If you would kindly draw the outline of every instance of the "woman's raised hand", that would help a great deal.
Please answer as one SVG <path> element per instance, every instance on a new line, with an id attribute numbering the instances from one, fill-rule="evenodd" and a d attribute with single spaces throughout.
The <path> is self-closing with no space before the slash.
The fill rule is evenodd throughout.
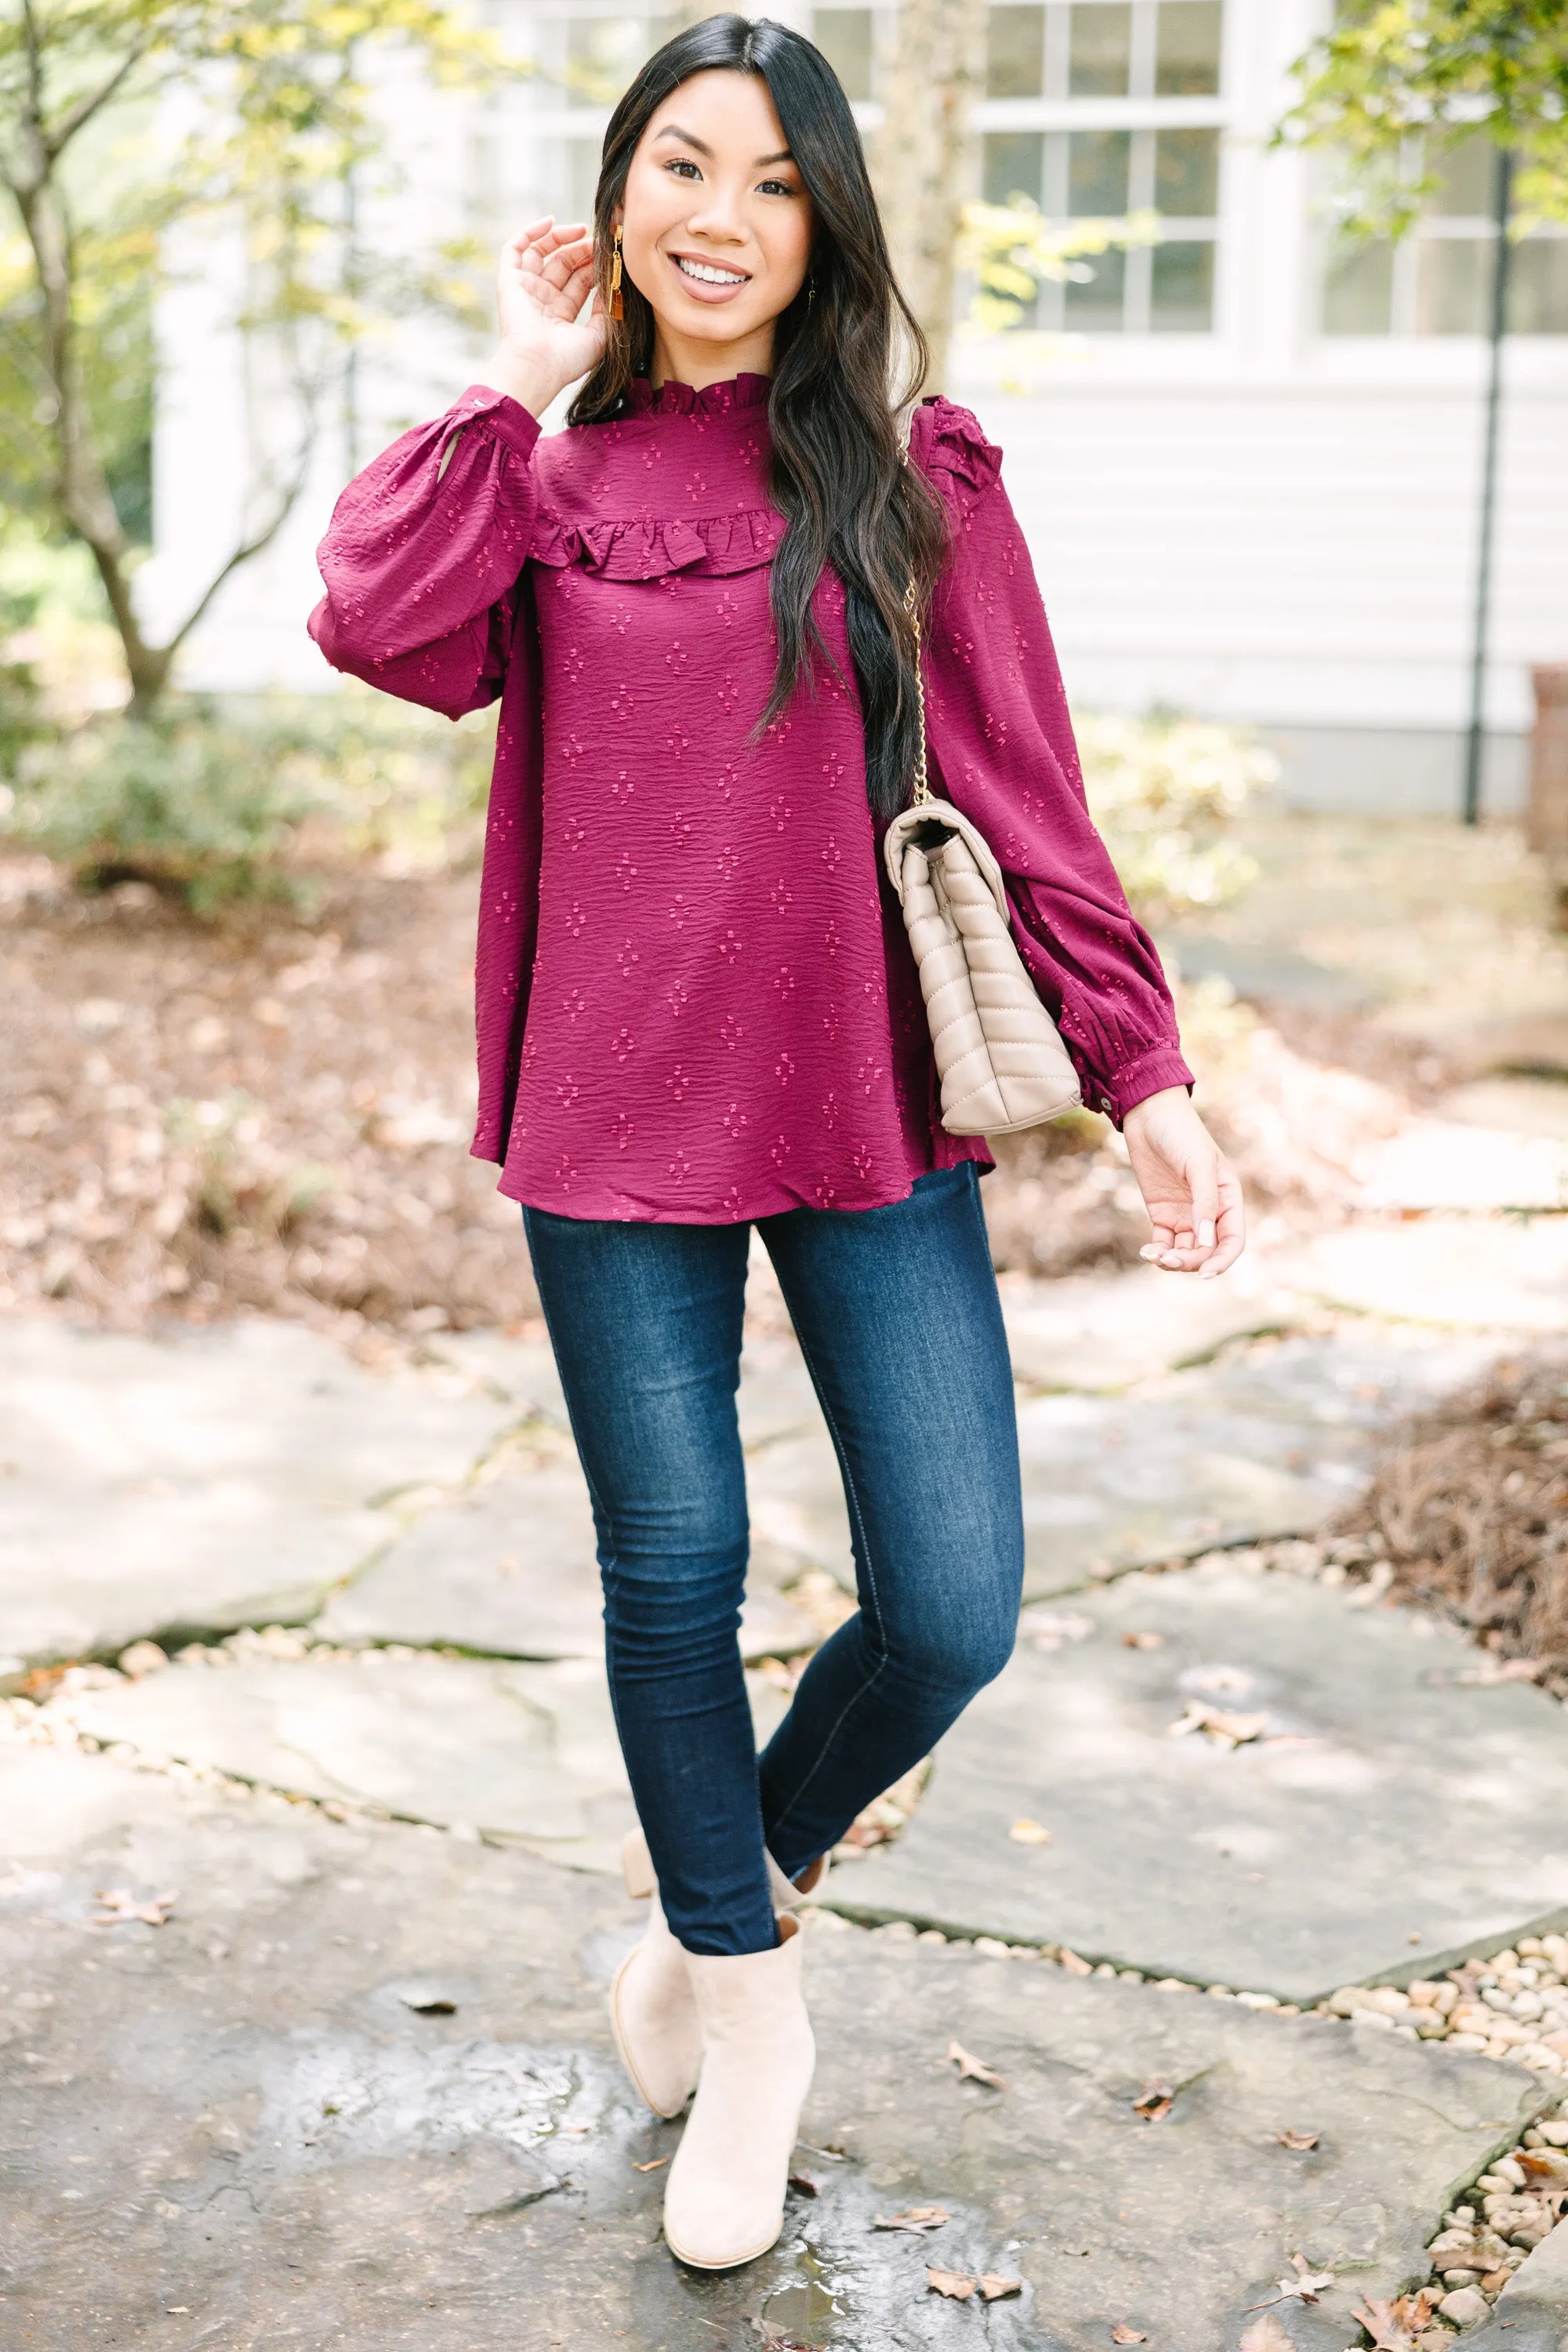
<path id="1" fill-rule="evenodd" d="M 496 290 L 500 343 L 484 379 L 538 415 L 561 391 L 596 365 L 605 347 L 606 323 L 599 296 L 584 310 L 595 283 L 593 238 L 583 224 L 558 225 L 550 215 L 529 226 L 502 249 Z"/>

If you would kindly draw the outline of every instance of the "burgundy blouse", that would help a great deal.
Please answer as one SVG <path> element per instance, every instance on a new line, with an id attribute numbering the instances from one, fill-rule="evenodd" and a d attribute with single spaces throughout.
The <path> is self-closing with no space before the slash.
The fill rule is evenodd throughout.
<path id="1" fill-rule="evenodd" d="M 923 1171 L 987 1156 L 984 1141 L 942 1129 L 923 1003 L 865 792 L 862 726 L 837 578 L 818 584 L 816 617 L 837 667 L 753 741 L 774 666 L 768 569 L 785 526 L 766 496 L 768 381 L 744 376 L 707 389 L 636 384 L 628 417 L 540 439 L 536 420 L 509 397 L 475 386 L 445 416 L 405 435 L 343 492 L 320 554 L 328 593 L 310 625 L 328 660 L 381 688 L 455 717 L 501 698 L 479 911 L 476 982 L 479 1101 L 474 1154 L 501 1162 L 503 1193 L 574 1217 L 685 1222 L 750 1220 L 802 1205 L 855 1210 L 902 1199 Z M 949 509 L 952 542 L 925 635 L 931 783 L 978 824 L 1005 869 L 1019 949 L 1079 1066 L 1087 1100 L 1118 1118 L 1146 1095 L 1189 1081 L 1160 967 L 1089 817 L 1061 682 L 1025 544 L 999 479 L 1000 456 L 968 413 L 939 398 L 917 411 L 910 447 Z"/>

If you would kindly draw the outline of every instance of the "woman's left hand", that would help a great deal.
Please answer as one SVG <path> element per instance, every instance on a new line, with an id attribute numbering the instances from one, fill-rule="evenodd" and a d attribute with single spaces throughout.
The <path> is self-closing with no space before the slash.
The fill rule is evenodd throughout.
<path id="1" fill-rule="evenodd" d="M 1153 1228 L 1152 1238 L 1140 1255 L 1168 1271 L 1196 1272 L 1205 1279 L 1219 1276 L 1237 1260 L 1245 1245 L 1244 1209 L 1239 1181 L 1208 1133 L 1184 1087 L 1175 1087 L 1148 1097 L 1126 1114 L 1122 1128 L 1130 1160 Z"/>

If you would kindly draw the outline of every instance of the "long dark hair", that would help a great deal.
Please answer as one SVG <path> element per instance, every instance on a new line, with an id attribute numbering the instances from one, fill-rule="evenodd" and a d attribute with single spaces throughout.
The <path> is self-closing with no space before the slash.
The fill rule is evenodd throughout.
<path id="1" fill-rule="evenodd" d="M 615 215 L 621 205 L 632 157 L 655 111 L 678 86 L 702 71 L 731 68 L 763 80 L 815 211 L 816 236 L 806 285 L 778 320 L 769 414 L 772 449 L 769 495 L 789 525 L 772 568 L 771 600 L 778 652 L 774 681 L 759 731 L 812 681 L 814 663 L 826 658 L 812 610 L 812 595 L 826 567 L 835 570 L 846 592 L 847 637 L 863 708 L 868 800 L 879 814 L 892 815 L 906 801 L 918 741 L 915 625 L 905 602 L 910 582 L 923 608 L 946 544 L 940 507 L 921 473 L 902 463 L 895 410 L 919 387 L 929 358 L 924 339 L 896 283 L 858 130 L 843 89 L 826 58 L 804 37 L 773 21 L 724 14 L 679 33 L 647 60 L 617 106 L 606 131 L 594 216 L 602 289 L 605 294 Z M 655 322 L 650 304 L 628 280 L 623 284 L 624 320 L 611 323 L 605 354 L 571 404 L 573 425 L 623 415 L 628 383 L 651 367 Z M 907 339 L 910 382 L 897 400 L 891 379 L 895 324 Z"/>

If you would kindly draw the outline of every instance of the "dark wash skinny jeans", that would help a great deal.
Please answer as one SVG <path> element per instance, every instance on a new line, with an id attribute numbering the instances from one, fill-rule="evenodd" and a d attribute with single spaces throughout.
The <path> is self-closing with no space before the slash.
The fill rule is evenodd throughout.
<path id="1" fill-rule="evenodd" d="M 1011 1655 L 1022 1585 L 1023 1531 L 1016 1431 L 1009 1359 L 973 1164 L 925 1174 L 903 1202 L 863 1212 L 797 1210 L 759 1221 L 833 1437 L 848 1500 L 860 1608 L 814 1655 L 783 1723 L 757 1758 L 737 1638 L 750 1534 L 736 1406 L 749 1226 L 579 1221 L 534 1208 L 523 1211 L 534 1268 L 596 1517 L 611 1696 L 630 1781 L 673 1932 L 690 1951 L 723 1956 L 771 1948 L 776 1938 L 763 1848 L 794 1876 L 839 1838 L 861 1809 L 921 1759 Z"/>

